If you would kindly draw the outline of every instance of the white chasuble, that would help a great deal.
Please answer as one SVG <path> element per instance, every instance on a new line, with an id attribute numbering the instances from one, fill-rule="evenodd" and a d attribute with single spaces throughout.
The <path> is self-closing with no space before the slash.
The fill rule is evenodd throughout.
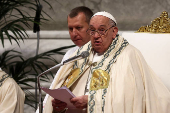
<path id="1" fill-rule="evenodd" d="M 25 94 L 17 83 L 11 78 L 3 71 L 0 70 L 0 113 L 24 113 L 24 106 Z"/>
<path id="2" fill-rule="evenodd" d="M 120 54 L 115 60 L 115 61 L 110 68 L 110 73 L 109 71 L 110 79 L 108 87 L 109 88 L 94 90 L 89 91 L 88 113 L 170 113 L 170 93 L 168 90 L 147 64 L 144 59 L 140 52 L 135 48 L 129 44 L 124 49 Z M 107 71 L 107 67 L 104 69 Z M 109 64 L 107 63 L 102 63 L 105 64 Z M 93 88 L 92 85 L 91 88 Z"/>
<path id="3" fill-rule="evenodd" d="M 170 113 L 170 93 L 168 90 L 150 68 L 145 61 L 141 54 L 136 48 L 132 46 L 125 40 L 120 36 L 115 38 L 107 51 L 103 55 L 100 61 L 97 62 L 97 65 L 93 66 L 90 70 L 91 71 L 90 80 L 89 91 L 88 95 L 87 112 L 90 113 Z M 75 87 L 73 84 L 79 81 L 74 81 L 74 79 L 70 79 L 69 73 L 74 69 L 78 69 L 81 71 L 77 75 L 72 78 L 78 78 L 84 75 L 89 63 L 93 57 L 93 50 L 90 42 L 85 45 L 76 51 L 72 56 L 77 55 L 84 51 L 89 51 L 90 54 L 88 58 L 76 61 L 73 63 L 63 66 L 52 87 L 53 89 L 61 87 L 63 84 L 70 83 L 66 85 L 70 88 L 71 87 Z M 52 113 L 52 107 L 51 103 L 52 97 L 48 98 L 44 109 L 44 113 Z M 83 84 L 82 89 L 85 88 Z M 72 80 L 71 82 L 68 80 Z"/>

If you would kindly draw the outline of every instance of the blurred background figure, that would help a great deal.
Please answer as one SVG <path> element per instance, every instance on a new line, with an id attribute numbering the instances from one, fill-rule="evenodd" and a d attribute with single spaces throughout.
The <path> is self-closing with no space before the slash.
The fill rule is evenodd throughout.
<path id="1" fill-rule="evenodd" d="M 0 113 L 24 113 L 24 105 L 25 95 L 21 88 L 20 87 L 10 76 L 0 69 Z"/>

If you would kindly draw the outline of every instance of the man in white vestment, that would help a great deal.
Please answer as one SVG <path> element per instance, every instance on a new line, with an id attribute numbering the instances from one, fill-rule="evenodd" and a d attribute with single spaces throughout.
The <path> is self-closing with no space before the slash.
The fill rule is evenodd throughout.
<path id="1" fill-rule="evenodd" d="M 0 67 L 0 113 L 24 113 L 24 106 L 25 94 L 17 83 L 7 74 L 3 71 L 2 71 Z"/>
<path id="2" fill-rule="evenodd" d="M 76 46 L 68 50 L 64 56 L 62 60 L 62 62 L 68 59 L 72 53 L 73 54 L 77 49 L 85 44 L 90 41 L 90 37 L 86 32 L 89 27 L 89 23 L 91 18 L 93 14 L 93 13 L 90 8 L 83 6 L 79 6 L 81 7 L 77 7 L 71 10 L 67 18 L 68 26 L 70 37 L 73 42 Z M 44 106 L 49 95 L 46 95 L 44 100 L 43 102 L 43 106 Z M 58 75 L 58 74 L 60 71 L 60 69 L 59 69 L 53 81 L 55 80 Z M 53 82 L 52 83 L 50 87 L 50 89 L 53 84 Z M 38 110 L 35 112 L 37 113 L 40 111 Z"/>
<path id="3" fill-rule="evenodd" d="M 87 50 L 90 54 L 87 58 L 75 61 L 75 62 L 63 66 L 58 74 L 51 87 L 52 89 L 56 89 L 65 86 L 69 88 L 76 97 L 70 100 L 77 109 L 67 109 L 67 104 L 63 102 L 54 102 L 52 97 L 49 96 L 45 105 L 43 113 L 83 113 L 83 112 L 88 113 L 170 113 L 170 93 L 168 90 L 147 64 L 139 50 L 129 44 L 127 40 L 117 34 L 118 28 L 116 27 L 117 23 L 114 17 L 110 13 L 106 12 L 98 12 L 92 16 L 87 32 L 91 37 L 91 41 L 86 44 L 74 52 L 71 56 L 77 55 Z M 59 110 L 53 111 L 54 107 Z"/>

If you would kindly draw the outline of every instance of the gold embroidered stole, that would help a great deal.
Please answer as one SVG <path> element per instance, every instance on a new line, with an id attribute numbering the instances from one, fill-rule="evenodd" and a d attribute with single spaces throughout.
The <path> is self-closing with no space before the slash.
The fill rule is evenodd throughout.
<path id="1" fill-rule="evenodd" d="M 67 77 L 67 78 L 64 82 L 62 86 L 67 86 L 65 87 L 70 88 L 76 81 L 76 79 L 77 81 L 79 77 L 80 78 L 83 74 L 91 65 L 91 63 L 90 65 L 88 61 L 89 57 L 93 56 L 91 55 L 93 54 L 89 55 L 90 56 L 84 59 L 79 60 L 74 62 L 74 66 L 73 64 L 72 69 L 71 71 Z M 81 48 L 77 50 L 76 55 L 78 55 L 84 51 L 89 51 L 87 52 L 91 53 L 91 42 L 88 42 L 87 44 L 81 47 Z"/>
<path id="2" fill-rule="evenodd" d="M 109 48 L 104 54 L 101 61 L 97 63 L 97 65 L 92 68 L 91 72 L 93 76 L 92 77 L 90 85 L 90 90 L 96 90 L 106 88 L 108 87 L 110 78 L 109 74 L 111 65 L 115 62 L 117 58 L 120 53 L 128 44 L 128 42 L 122 38 L 120 37 L 116 37 L 113 41 Z M 85 45 L 79 49 L 78 48 L 77 55 L 78 55 L 84 51 L 88 51 L 90 53 L 89 57 L 82 60 L 75 61 L 73 67 L 72 71 L 70 73 L 65 81 L 63 85 L 69 88 L 73 85 L 78 78 L 82 75 L 87 68 L 87 65 L 89 65 L 89 60 L 90 62 L 93 58 L 93 55 L 90 41 L 89 43 Z"/>
<path id="3" fill-rule="evenodd" d="M 92 68 L 91 74 L 92 72 L 92 77 L 90 85 L 90 90 L 95 90 L 107 88 L 109 84 L 110 78 L 110 74 L 109 76 L 111 66 L 112 66 L 115 61 L 116 63 L 116 59 L 117 59 L 119 55 L 128 44 L 128 42 L 121 37 L 116 37 L 113 41 L 109 48 L 108 49 L 104 54 L 101 60 L 101 61 L 98 62 L 96 67 Z"/>
<path id="4" fill-rule="evenodd" d="M 97 62 L 97 65 L 92 68 L 91 73 L 93 73 L 94 76 L 92 76 L 91 84 L 90 88 L 89 97 L 93 97 L 95 93 L 95 91 L 99 89 L 103 89 L 105 93 L 109 83 L 109 81 L 110 75 L 109 77 L 110 68 L 112 65 L 116 60 L 118 56 L 124 48 L 125 47 L 128 45 L 128 42 L 122 38 L 120 37 L 116 37 L 113 41 L 108 50 L 105 52 L 101 61 Z M 51 89 L 55 89 L 61 87 L 62 85 L 66 85 L 68 88 L 72 86 L 79 77 L 81 77 L 85 71 L 89 66 L 89 60 L 93 59 L 93 54 L 91 44 L 91 42 L 89 42 L 83 46 L 70 56 L 71 57 L 77 55 L 78 55 L 84 51 L 87 51 L 91 54 L 87 58 L 76 61 L 73 63 L 72 63 L 62 66 L 61 70 L 58 74 L 58 75 L 54 81 L 54 83 Z M 52 111 L 51 100 L 53 99 L 50 97 L 49 96 L 45 105 L 44 111 L 45 113 L 48 112 Z M 89 102 L 90 104 L 92 102 L 93 103 L 88 105 L 90 111 L 90 107 L 93 106 L 94 103 L 93 98 L 89 98 Z M 101 77 L 100 76 L 100 75 L 105 75 Z"/>
<path id="5" fill-rule="evenodd" d="M 112 66 L 116 61 L 118 57 L 120 54 L 128 44 L 128 42 L 126 40 L 119 36 L 114 39 L 112 43 L 108 49 L 104 54 L 101 60 L 102 61 L 97 62 L 98 65 L 92 69 L 91 74 L 92 72 L 92 79 L 91 77 L 90 87 L 88 103 L 88 112 L 93 113 L 95 108 L 95 101 L 96 95 L 101 96 L 100 100 L 101 106 L 101 112 L 104 112 L 105 100 L 106 95 L 108 86 L 110 81 L 110 71 Z"/>

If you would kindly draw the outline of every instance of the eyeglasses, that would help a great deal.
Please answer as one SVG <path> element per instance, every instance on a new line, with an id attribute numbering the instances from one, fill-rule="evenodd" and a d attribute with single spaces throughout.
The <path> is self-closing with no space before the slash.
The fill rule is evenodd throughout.
<path id="1" fill-rule="evenodd" d="M 107 31 L 111 28 L 115 26 L 111 26 L 111 27 L 105 30 L 101 29 L 103 30 L 95 30 L 89 29 L 85 32 L 88 32 L 86 33 L 92 36 L 96 35 L 95 34 L 96 31 L 100 36 L 105 36 Z"/>

